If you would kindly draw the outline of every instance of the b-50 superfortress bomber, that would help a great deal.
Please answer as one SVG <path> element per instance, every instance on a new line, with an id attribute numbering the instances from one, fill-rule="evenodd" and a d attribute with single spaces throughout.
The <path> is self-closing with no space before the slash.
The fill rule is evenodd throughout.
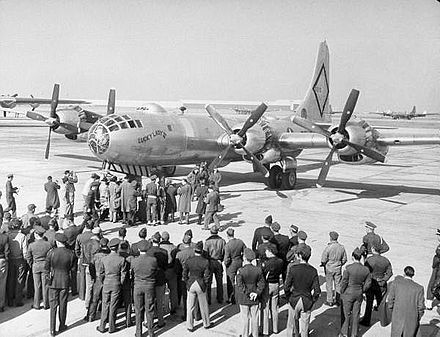
<path id="1" fill-rule="evenodd" d="M 225 165 L 233 161 L 245 160 L 253 163 L 254 170 L 259 171 L 268 178 L 267 182 L 270 188 L 294 189 L 297 179 L 297 158 L 304 149 L 329 147 L 330 151 L 323 164 L 316 185 L 323 186 L 335 153 L 340 162 L 354 165 L 383 162 L 390 146 L 395 145 L 407 145 L 440 144 L 440 136 L 438 132 L 426 131 L 423 135 L 387 129 L 375 128 L 365 121 L 352 117 L 359 94 L 358 90 L 352 89 L 345 105 L 338 125 L 331 125 L 329 106 L 329 50 L 326 42 L 322 42 L 319 47 L 312 81 L 304 99 L 291 117 L 264 116 L 267 106 L 264 102 L 248 115 L 222 116 L 213 105 L 206 105 L 206 114 L 180 114 L 171 113 L 158 104 L 151 104 L 147 107 L 148 113 L 141 111 L 126 113 L 114 109 L 114 98 L 109 100 L 108 114 L 93 124 L 88 133 L 88 145 L 95 156 L 103 161 L 103 167 L 108 170 L 139 176 L 147 176 L 154 170 L 161 169 L 165 175 L 172 175 L 177 165 L 191 164 L 203 161 L 209 162 L 211 168 Z"/>

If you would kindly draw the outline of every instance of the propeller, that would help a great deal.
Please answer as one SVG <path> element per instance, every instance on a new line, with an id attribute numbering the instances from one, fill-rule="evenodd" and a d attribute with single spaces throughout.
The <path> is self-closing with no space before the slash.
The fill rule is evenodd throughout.
<path id="1" fill-rule="evenodd" d="M 107 115 L 113 114 L 115 111 L 115 106 L 116 90 L 114 89 L 110 89 L 109 94 L 107 108 Z"/>
<path id="2" fill-rule="evenodd" d="M 318 177 L 317 187 L 322 187 L 324 184 L 332 162 L 333 153 L 337 151 L 338 145 L 349 146 L 368 157 L 376 161 L 384 162 L 385 156 L 379 152 L 362 145 L 350 142 L 347 138 L 346 126 L 352 115 L 356 105 L 359 95 L 359 91 L 355 89 L 352 89 L 342 112 L 340 122 L 336 132 L 334 134 L 327 130 L 323 129 L 318 125 L 308 120 L 295 116 L 292 118 L 292 122 L 306 129 L 311 132 L 320 134 L 328 138 L 332 146 L 332 147 L 324 162 Z"/>
<path id="3" fill-rule="evenodd" d="M 225 132 L 228 136 L 229 140 L 228 146 L 222 151 L 220 155 L 211 162 L 210 169 L 216 168 L 222 161 L 232 147 L 243 149 L 247 156 L 251 159 L 255 166 L 261 173 L 267 177 L 269 173 L 265 166 L 245 147 L 244 140 L 244 136 L 249 129 L 255 125 L 267 109 L 267 105 L 263 103 L 252 111 L 240 130 L 235 134 L 226 121 L 212 105 L 206 105 L 205 108 L 208 113 L 213 119 Z"/>
<path id="4" fill-rule="evenodd" d="M 56 111 L 58 105 L 59 97 L 59 92 L 60 88 L 59 84 L 55 84 L 53 90 L 50 108 L 50 117 L 50 121 L 52 125 L 49 124 L 49 129 L 47 142 L 45 154 L 45 159 L 48 159 L 49 157 L 50 146 L 51 136 L 52 129 L 56 128 L 59 124 L 57 117 L 58 118 Z M 47 118 L 46 122 L 49 121 Z"/>

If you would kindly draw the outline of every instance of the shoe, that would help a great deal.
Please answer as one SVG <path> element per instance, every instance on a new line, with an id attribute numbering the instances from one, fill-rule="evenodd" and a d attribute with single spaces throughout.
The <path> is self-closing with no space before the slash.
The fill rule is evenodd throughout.
<path id="1" fill-rule="evenodd" d="M 52 337 L 56 335 L 56 332 L 54 331 L 50 331 L 50 336 Z"/>
<path id="2" fill-rule="evenodd" d="M 188 331 L 192 333 L 193 332 L 196 330 L 193 328 L 187 328 Z"/>
<path id="3" fill-rule="evenodd" d="M 44 310 L 46 310 L 50 309 L 50 306 L 44 306 Z"/>
<path id="4" fill-rule="evenodd" d="M 115 330 L 110 330 L 108 331 L 110 335 L 111 334 L 117 332 L 116 328 Z"/>
<path id="5" fill-rule="evenodd" d="M 40 307 L 37 307 L 33 305 L 31 305 L 31 309 L 40 310 Z"/>
<path id="6" fill-rule="evenodd" d="M 214 328 L 214 324 L 215 325 L 212 321 L 209 326 L 203 328 L 207 329 L 211 329 L 213 326 Z"/>
<path id="7" fill-rule="evenodd" d="M 325 301 L 324 304 L 331 307 L 334 305 L 332 302 Z"/>
<path id="8" fill-rule="evenodd" d="M 88 317 L 88 322 L 93 322 L 94 321 L 94 317 L 93 316 L 89 316 L 91 317 Z"/>
<path id="9" fill-rule="evenodd" d="M 59 327 L 58 332 L 60 333 L 67 330 L 68 329 L 67 325 L 63 325 Z"/>
<path id="10" fill-rule="evenodd" d="M 105 333 L 106 332 L 105 329 L 101 329 L 101 327 L 99 326 L 97 326 L 96 329 L 98 331 L 101 333 Z"/>
<path id="11" fill-rule="evenodd" d="M 88 322 L 89 321 L 89 317 L 87 316 L 86 315 L 83 319 L 84 322 Z"/>

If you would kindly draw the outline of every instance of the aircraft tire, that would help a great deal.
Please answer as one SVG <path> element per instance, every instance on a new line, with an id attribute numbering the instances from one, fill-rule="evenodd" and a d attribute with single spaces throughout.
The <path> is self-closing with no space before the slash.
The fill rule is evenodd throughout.
<path id="1" fill-rule="evenodd" d="M 297 180 L 296 170 L 294 168 L 293 170 L 289 170 L 285 172 L 282 173 L 281 184 L 282 189 L 289 190 L 294 189 L 296 184 Z"/>
<path id="2" fill-rule="evenodd" d="M 268 184 L 271 189 L 277 189 L 281 188 L 282 182 L 282 169 L 279 165 L 275 165 L 270 168 L 269 173 Z"/>

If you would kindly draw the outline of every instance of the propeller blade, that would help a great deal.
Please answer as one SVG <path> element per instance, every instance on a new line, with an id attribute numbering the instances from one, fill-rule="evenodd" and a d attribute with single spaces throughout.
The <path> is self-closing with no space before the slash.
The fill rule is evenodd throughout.
<path id="1" fill-rule="evenodd" d="M 348 122 L 352 115 L 356 105 L 359 95 L 359 91 L 355 89 L 352 89 L 344 107 L 340 121 L 340 123 L 338 129 L 339 134 L 343 134 L 345 130 L 346 123 Z"/>
<path id="2" fill-rule="evenodd" d="M 242 128 L 237 134 L 241 137 L 243 137 L 247 130 L 249 129 L 258 122 L 258 121 L 262 116 L 266 110 L 267 109 L 267 105 L 265 103 L 261 103 L 255 110 L 251 112 L 250 116 L 248 118 L 245 122 Z"/>
<path id="3" fill-rule="evenodd" d="M 41 121 L 46 121 L 47 117 L 44 116 L 38 113 L 32 111 L 28 111 L 27 113 L 26 111 L 26 117 L 27 117 L 34 120 Z"/>
<path id="4" fill-rule="evenodd" d="M 115 111 L 115 100 L 116 90 L 114 89 L 110 89 L 108 98 L 107 111 L 107 115 L 113 114 Z"/>
<path id="5" fill-rule="evenodd" d="M 59 96 L 59 92 L 60 88 L 59 84 L 54 84 L 53 92 L 52 97 L 50 109 L 50 117 L 55 118 L 56 118 L 56 111 L 58 104 Z"/>
<path id="6" fill-rule="evenodd" d="M 45 153 L 45 159 L 47 160 L 49 157 L 50 146 L 51 138 L 51 134 L 52 128 L 50 127 L 49 126 L 49 130 L 47 142 Z"/>
<path id="7" fill-rule="evenodd" d="M 233 144 L 229 144 L 221 153 L 221 154 L 214 159 L 209 166 L 209 169 L 212 170 L 215 168 L 217 168 L 220 164 L 225 156 L 226 156 L 230 149 L 232 145 Z"/>
<path id="8" fill-rule="evenodd" d="M 331 136 L 331 132 L 327 130 L 323 129 L 318 125 L 310 121 L 297 116 L 293 116 L 292 118 L 292 122 L 306 129 L 311 132 L 320 134 L 328 138 Z"/>
<path id="9" fill-rule="evenodd" d="M 248 156 L 249 156 L 256 167 L 266 178 L 269 176 L 269 172 L 263 164 L 257 159 L 255 155 L 254 155 L 247 149 L 243 146 L 241 148 L 245 151 Z"/>
<path id="10" fill-rule="evenodd" d="M 332 162 L 332 158 L 335 151 L 336 151 L 336 147 L 332 147 L 322 166 L 316 185 L 319 188 L 323 186 L 325 182 L 327 176 Z"/>
<path id="11" fill-rule="evenodd" d="M 346 140 L 341 141 L 347 145 L 351 146 L 359 152 L 374 160 L 384 163 L 386 157 L 381 153 L 377 151 L 367 147 L 354 143 L 350 142 Z"/>
<path id="12" fill-rule="evenodd" d="M 233 134 L 233 132 L 232 130 L 226 121 L 217 111 L 213 106 L 208 104 L 208 105 L 205 106 L 205 108 L 208 113 L 221 128 L 229 135 Z"/>

